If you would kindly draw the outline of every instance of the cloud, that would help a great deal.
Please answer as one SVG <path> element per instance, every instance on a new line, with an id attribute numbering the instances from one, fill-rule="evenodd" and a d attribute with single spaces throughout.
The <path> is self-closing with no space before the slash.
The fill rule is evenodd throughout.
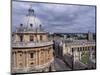
<path id="1" fill-rule="evenodd" d="M 31 4 L 32 6 L 35 11 L 36 16 L 42 21 L 42 24 L 45 29 L 46 30 L 50 32 L 89 32 L 87 31 L 95 32 L 95 6 L 87 6 L 73 5 L 69 5 L 61 4 L 63 5 L 57 4 L 42 3 L 38 3 L 24 2 L 14 2 L 13 0 L 12 11 L 12 26 L 16 26 L 19 25 L 20 22 L 23 17 L 28 13 L 27 11 L 29 8 Z"/>

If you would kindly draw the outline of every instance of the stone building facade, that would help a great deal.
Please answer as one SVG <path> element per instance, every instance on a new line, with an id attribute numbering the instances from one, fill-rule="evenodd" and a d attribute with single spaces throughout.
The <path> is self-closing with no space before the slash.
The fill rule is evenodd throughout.
<path id="1" fill-rule="evenodd" d="M 67 40 L 66 38 L 62 39 L 61 38 L 56 40 L 55 38 L 54 41 L 54 51 L 57 57 L 58 57 L 64 60 L 65 62 L 66 63 L 73 69 L 71 70 L 75 69 L 73 70 L 78 69 L 78 70 L 81 69 L 87 69 L 88 68 L 89 69 L 96 68 L 96 42 L 97 41 L 93 40 L 93 36 L 92 33 L 89 32 L 87 36 L 88 36 L 88 38 L 83 40 L 84 39 L 77 40 L 79 39 L 75 40 L 74 39 L 72 40 Z"/>
<path id="2" fill-rule="evenodd" d="M 69 43 L 67 43 L 63 44 L 63 56 L 65 54 L 69 54 L 75 56 L 74 57 L 74 61 L 78 61 L 81 60 L 82 54 L 82 53 L 85 54 L 83 53 L 88 53 L 90 59 L 93 59 L 93 56 L 92 56 L 96 51 L 96 47 L 95 42 L 91 41 L 92 42 L 85 40 L 83 41 L 81 40 L 77 41 L 76 41 Z M 73 54 L 74 54 L 75 55 L 73 55 Z"/>
<path id="3" fill-rule="evenodd" d="M 44 31 L 44 29 L 42 27 L 41 21 L 38 19 L 34 13 L 34 10 L 31 8 L 29 8 L 28 13 L 24 18 L 21 23 L 20 26 L 16 27 L 16 31 L 11 35 L 13 35 L 12 40 L 12 47 L 11 54 L 12 52 L 11 59 L 11 72 L 14 73 L 24 73 L 35 72 L 50 71 L 50 69 L 54 60 L 53 53 L 53 42 L 49 40 L 48 39 L 48 32 Z"/>
<path id="4" fill-rule="evenodd" d="M 83 40 L 84 41 L 80 40 L 79 41 L 75 41 L 70 43 L 64 43 L 63 46 L 63 56 L 67 56 L 72 57 L 70 59 L 72 60 L 72 64 L 71 65 L 73 69 L 95 69 L 96 67 L 96 46 L 95 41 L 91 41 Z M 67 61 L 68 63 L 68 60 Z"/>

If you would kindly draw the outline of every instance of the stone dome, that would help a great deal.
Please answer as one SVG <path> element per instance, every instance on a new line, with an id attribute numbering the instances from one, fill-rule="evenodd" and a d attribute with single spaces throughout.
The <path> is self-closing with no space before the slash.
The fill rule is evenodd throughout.
<path id="1" fill-rule="evenodd" d="M 28 14 L 21 20 L 20 24 L 21 24 L 26 27 L 29 28 L 34 28 L 32 29 L 37 28 L 42 24 L 41 22 L 36 16 L 34 13 L 34 9 L 30 8 L 28 10 Z"/>
<path id="2" fill-rule="evenodd" d="M 22 18 L 20 22 L 20 26 L 18 27 L 17 27 L 16 31 L 19 32 L 31 32 L 29 31 L 36 32 L 45 32 L 43 28 L 41 27 L 42 25 L 41 21 L 38 19 L 34 13 L 34 11 L 31 7 L 28 11 L 28 13 L 29 14 L 25 15 L 26 16 Z"/>
<path id="3" fill-rule="evenodd" d="M 40 24 L 41 26 L 42 23 L 41 22 L 37 17 L 33 16 L 25 16 L 22 21 L 21 24 L 23 24 L 23 25 L 28 27 L 28 28 L 32 27 L 33 28 L 38 28 Z"/>

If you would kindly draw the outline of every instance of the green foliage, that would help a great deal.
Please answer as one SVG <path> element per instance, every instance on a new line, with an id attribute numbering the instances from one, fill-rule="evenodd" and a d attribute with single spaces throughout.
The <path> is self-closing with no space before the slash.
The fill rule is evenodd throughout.
<path id="1" fill-rule="evenodd" d="M 87 64 L 88 62 L 89 55 L 86 53 L 82 53 L 81 60 L 82 63 Z"/>

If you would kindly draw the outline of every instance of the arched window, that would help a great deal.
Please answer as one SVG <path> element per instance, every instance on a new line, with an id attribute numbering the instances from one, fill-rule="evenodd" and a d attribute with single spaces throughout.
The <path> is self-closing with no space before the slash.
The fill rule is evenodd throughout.
<path id="1" fill-rule="evenodd" d="M 77 50 L 79 51 L 80 49 L 78 46 Z"/>
<path id="2" fill-rule="evenodd" d="M 23 67 L 22 63 L 19 63 L 19 66 L 22 67 Z"/>
<path id="3" fill-rule="evenodd" d="M 40 41 L 44 40 L 43 39 L 42 35 L 40 35 Z"/>
<path id="4" fill-rule="evenodd" d="M 20 42 L 24 41 L 23 40 L 23 36 L 21 34 L 20 36 Z"/>
<path id="5" fill-rule="evenodd" d="M 34 53 L 30 53 L 30 58 L 34 58 Z"/>
<path id="6" fill-rule="evenodd" d="M 34 36 L 32 34 L 30 37 L 30 41 L 34 41 Z"/>

